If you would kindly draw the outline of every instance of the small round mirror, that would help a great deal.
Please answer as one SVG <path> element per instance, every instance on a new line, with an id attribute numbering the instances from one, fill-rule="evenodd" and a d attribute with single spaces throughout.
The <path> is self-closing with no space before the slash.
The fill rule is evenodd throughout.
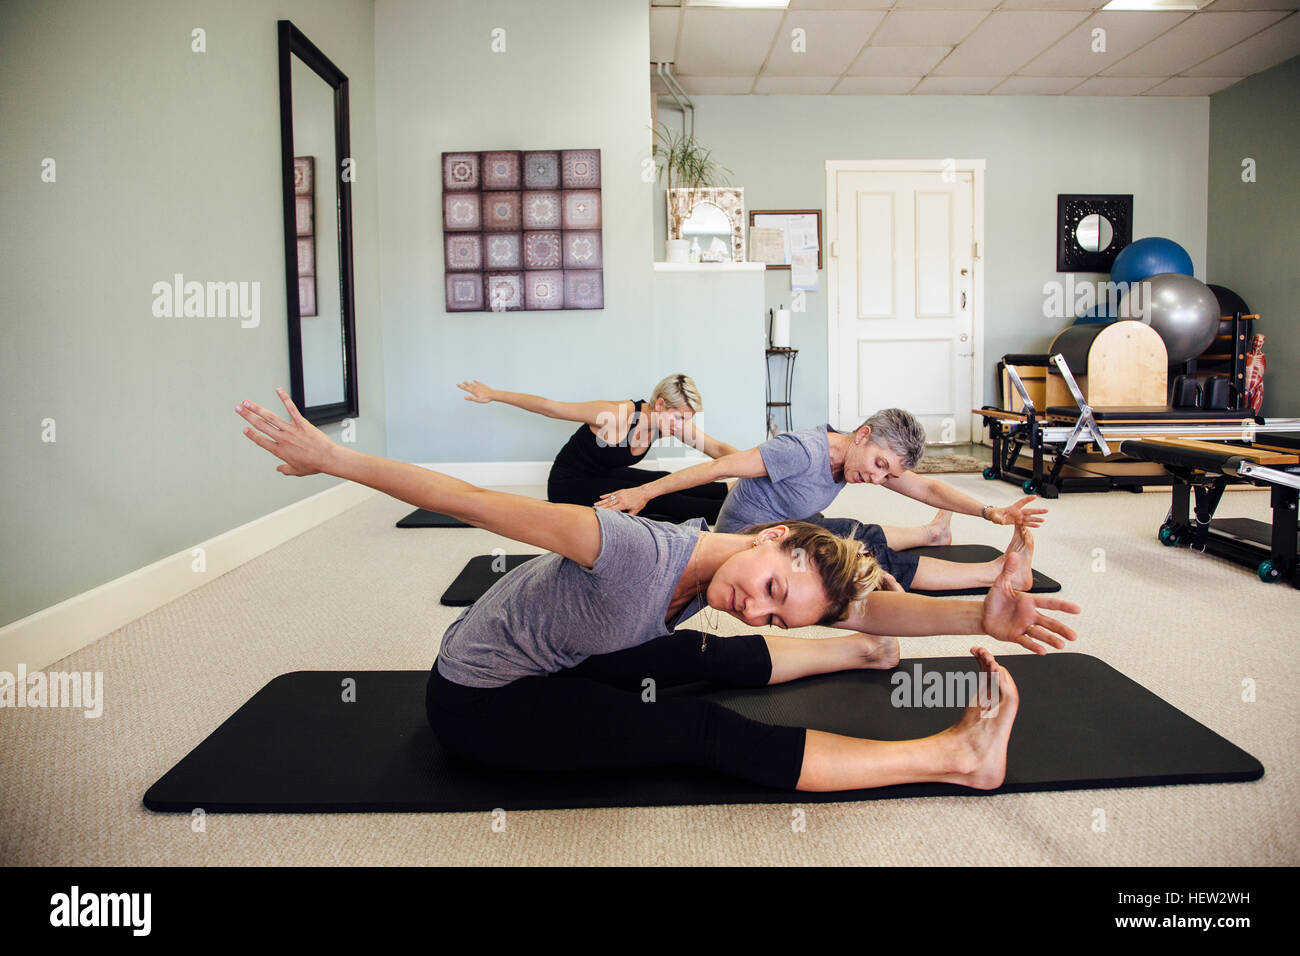
<path id="1" fill-rule="evenodd" d="M 1108 248 L 1113 238 L 1113 229 L 1111 224 L 1105 216 L 1098 214 L 1091 214 L 1083 217 L 1076 230 L 1076 239 L 1083 250 L 1090 252 L 1101 252 Z"/>

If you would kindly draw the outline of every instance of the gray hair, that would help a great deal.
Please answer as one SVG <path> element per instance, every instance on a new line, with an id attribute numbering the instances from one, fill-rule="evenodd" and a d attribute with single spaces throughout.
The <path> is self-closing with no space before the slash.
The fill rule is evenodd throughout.
<path id="1" fill-rule="evenodd" d="M 698 413 L 702 411 L 702 399 L 695 383 L 689 375 L 675 374 L 662 379 L 656 386 L 650 400 L 652 404 L 659 398 L 663 398 L 667 408 L 688 408 L 693 412 Z"/>
<path id="2" fill-rule="evenodd" d="M 897 408 L 888 408 L 876 412 L 865 421 L 861 427 L 871 427 L 871 440 L 888 447 L 900 456 L 903 467 L 912 470 L 924 455 L 926 442 L 924 428 L 910 412 Z"/>

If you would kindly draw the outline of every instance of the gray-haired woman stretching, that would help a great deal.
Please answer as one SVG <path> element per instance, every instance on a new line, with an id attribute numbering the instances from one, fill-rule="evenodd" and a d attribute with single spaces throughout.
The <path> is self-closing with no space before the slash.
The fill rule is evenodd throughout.
<path id="1" fill-rule="evenodd" d="M 1044 614 L 1043 609 L 1078 612 L 1069 602 L 1017 593 L 1007 572 L 984 602 L 945 601 L 894 592 L 873 592 L 881 570 L 858 544 L 808 524 L 775 525 L 738 534 L 709 534 L 698 520 L 675 526 L 623 514 L 488 491 L 434 471 L 341 448 L 307 422 L 280 388 L 288 421 L 249 401 L 237 406 L 248 438 L 283 461 L 276 470 L 291 477 L 325 473 L 358 482 L 410 503 L 554 552 L 511 571 L 447 629 L 427 688 L 427 715 L 443 747 L 466 759 L 494 767 L 548 771 L 686 765 L 712 768 L 776 788 L 821 791 L 874 787 L 911 782 L 946 782 L 982 789 L 997 788 L 1004 778 L 1006 749 L 1018 702 L 1015 684 L 985 648 L 971 648 L 995 694 L 969 706 L 959 722 L 932 737 L 902 741 L 880 741 L 757 722 L 696 696 L 664 697 L 647 704 L 640 694 L 646 678 L 662 686 L 702 680 L 756 687 L 844 669 L 892 667 L 898 660 L 897 639 L 855 634 L 820 641 L 760 634 L 724 638 L 673 628 L 703 605 L 725 611 L 752 626 L 797 627 L 821 623 L 904 635 L 982 633 L 1041 652 L 1074 639 L 1073 630 Z"/>

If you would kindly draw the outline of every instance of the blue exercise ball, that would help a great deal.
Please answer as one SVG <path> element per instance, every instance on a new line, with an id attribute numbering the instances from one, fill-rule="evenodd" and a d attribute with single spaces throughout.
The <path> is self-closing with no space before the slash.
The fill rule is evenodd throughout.
<path id="1" fill-rule="evenodd" d="M 1104 303 L 1093 307 L 1077 316 L 1072 324 L 1079 325 L 1110 324 L 1118 319 L 1118 311 L 1116 306 L 1109 303 Z"/>
<path id="2" fill-rule="evenodd" d="M 1193 264 L 1190 255 L 1175 241 L 1158 237 L 1149 237 L 1135 241 L 1119 252 L 1113 263 L 1110 277 L 1112 282 L 1130 284 L 1142 281 L 1156 275 L 1175 273 L 1190 276 L 1194 274 Z"/>
<path id="3" fill-rule="evenodd" d="M 1132 284 L 1119 301 L 1120 318 L 1142 320 L 1158 333 L 1166 345 L 1169 365 L 1181 364 L 1204 353 L 1214 341 L 1218 333 L 1220 308 L 1213 291 L 1194 277 L 1178 273 L 1167 273 L 1149 277 Z"/>

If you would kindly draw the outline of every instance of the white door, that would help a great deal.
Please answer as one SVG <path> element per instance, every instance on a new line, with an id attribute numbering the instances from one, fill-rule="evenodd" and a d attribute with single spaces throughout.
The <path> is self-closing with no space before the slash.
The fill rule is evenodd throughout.
<path id="1" fill-rule="evenodd" d="M 831 405 L 832 424 L 845 431 L 856 427 L 880 407 L 900 407 L 911 411 L 924 425 L 931 443 L 968 443 L 971 439 L 972 382 L 975 353 L 976 238 L 974 171 L 952 169 L 949 164 L 933 163 L 934 171 L 853 170 L 831 169 L 830 197 L 834 210 L 829 308 Z"/>

